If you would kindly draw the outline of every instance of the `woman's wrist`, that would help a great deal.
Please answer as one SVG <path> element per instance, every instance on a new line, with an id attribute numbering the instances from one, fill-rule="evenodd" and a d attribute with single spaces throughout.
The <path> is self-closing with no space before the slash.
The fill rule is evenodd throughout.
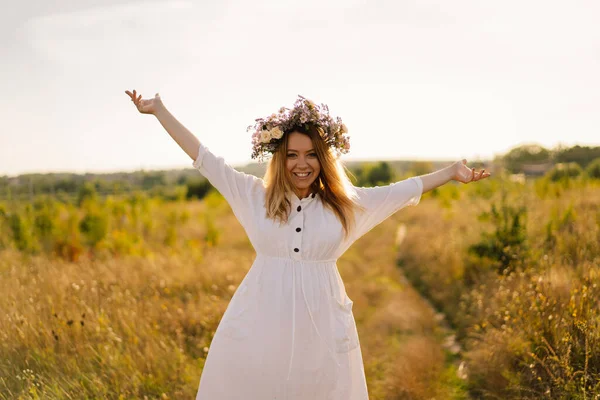
<path id="1" fill-rule="evenodd" d="M 460 161 L 457 161 L 448 167 L 449 171 L 449 181 L 453 180 L 456 181 L 457 179 L 457 174 Z"/>
<path id="2" fill-rule="evenodd" d="M 443 185 L 450 181 L 454 179 L 455 173 L 455 169 L 454 164 L 425 175 L 421 175 L 420 177 L 423 183 L 423 193 Z"/>
<path id="3" fill-rule="evenodd" d="M 162 102 L 159 104 L 158 104 L 153 114 L 159 119 L 163 116 L 169 113 L 168 111 Z"/>

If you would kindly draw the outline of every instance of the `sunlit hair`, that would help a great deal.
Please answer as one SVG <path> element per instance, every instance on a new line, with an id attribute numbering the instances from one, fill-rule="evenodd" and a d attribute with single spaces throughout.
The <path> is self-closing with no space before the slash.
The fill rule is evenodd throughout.
<path id="1" fill-rule="evenodd" d="M 361 207 L 355 202 L 355 194 L 352 189 L 352 185 L 341 162 L 335 158 L 333 154 L 321 137 L 320 128 L 313 125 L 309 125 L 305 127 L 295 127 L 283 133 L 287 140 L 283 140 L 269 161 L 264 178 L 266 188 L 265 205 L 267 217 L 280 222 L 287 222 L 291 207 L 291 201 L 286 197 L 286 193 L 292 193 L 294 188 L 291 175 L 286 166 L 288 144 L 287 135 L 293 132 L 305 134 L 310 137 L 320 165 L 320 173 L 311 186 L 312 192 L 318 192 L 325 206 L 331 209 L 341 222 L 346 238 L 354 223 L 354 214 L 356 209 Z"/>

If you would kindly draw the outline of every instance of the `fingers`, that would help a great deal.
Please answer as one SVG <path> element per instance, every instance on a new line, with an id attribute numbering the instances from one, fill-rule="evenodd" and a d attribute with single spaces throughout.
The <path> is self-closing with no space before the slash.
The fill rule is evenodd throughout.
<path id="1" fill-rule="evenodd" d="M 133 93 L 128 90 L 125 91 L 125 92 L 134 102 L 140 100 L 142 96 L 140 93 L 138 97 L 138 95 L 135 89 L 134 88 Z"/>
<path id="2" fill-rule="evenodd" d="M 492 175 L 484 169 L 480 170 L 482 171 L 476 171 L 475 167 L 471 168 L 468 168 L 468 166 L 465 172 L 466 172 L 464 176 L 464 180 L 460 180 L 464 183 L 474 182 L 488 177 Z M 469 169 L 471 173 L 467 176 L 468 172 Z M 467 160 L 462 160 L 463 164 Z"/>
<path id="3" fill-rule="evenodd" d="M 134 104 L 141 113 L 143 107 L 141 102 L 142 96 L 141 94 L 137 94 L 137 92 L 134 88 L 133 92 L 131 92 L 127 90 L 125 92 L 131 99 Z"/>
<path id="4" fill-rule="evenodd" d="M 125 92 L 131 99 L 135 104 L 135 99 L 137 98 L 136 94 L 136 90 L 133 90 L 133 93 L 128 90 L 125 91 Z"/>
<path id="5" fill-rule="evenodd" d="M 471 180 L 476 181 L 477 181 L 488 177 L 492 175 L 488 172 L 486 174 L 485 169 L 483 169 Z"/>
<path id="6" fill-rule="evenodd" d="M 462 159 L 459 165 L 462 164 L 458 169 L 459 170 L 458 174 L 459 176 L 458 180 L 464 183 L 474 182 L 491 176 L 491 174 L 483 169 L 477 172 L 475 167 L 471 168 L 467 165 L 467 159 Z"/>

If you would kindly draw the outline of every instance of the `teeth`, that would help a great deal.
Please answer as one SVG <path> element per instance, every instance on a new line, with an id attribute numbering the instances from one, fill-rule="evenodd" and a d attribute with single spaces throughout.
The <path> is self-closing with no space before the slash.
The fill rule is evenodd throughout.
<path id="1" fill-rule="evenodd" d="M 301 177 L 305 177 L 309 175 L 309 172 L 305 173 L 294 173 L 298 176 Z"/>

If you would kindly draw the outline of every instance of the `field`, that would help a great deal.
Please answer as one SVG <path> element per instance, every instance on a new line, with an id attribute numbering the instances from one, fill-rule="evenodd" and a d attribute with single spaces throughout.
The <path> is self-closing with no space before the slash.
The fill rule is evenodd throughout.
<path id="1" fill-rule="evenodd" d="M 470 185 L 459 192 L 447 190 L 408 213 L 415 221 L 402 246 L 399 265 L 416 288 L 447 316 L 464 349 L 462 356 L 467 366 L 469 394 L 475 398 L 508 399 L 600 399 L 600 188 L 597 181 L 565 179 L 554 183 L 544 178 L 523 185 L 494 179 L 484 185 Z"/>
<path id="2" fill-rule="evenodd" d="M 353 300 L 371 399 L 539 399 L 592 399 L 600 397 L 600 274 L 600 186 L 596 181 L 580 178 L 553 182 L 543 179 L 522 184 L 499 178 L 468 185 L 448 185 L 424 196 L 420 205 L 402 210 L 358 241 L 337 263 L 349 295 Z M 254 251 L 228 206 L 218 194 L 211 193 L 201 201 L 166 201 L 140 193 L 119 198 L 82 197 L 77 204 L 65 204 L 43 196 L 34 202 L 0 205 L 0 399 L 76 399 L 80 398 L 149 399 L 193 399 L 211 339 L 232 294 L 253 261 Z"/>

